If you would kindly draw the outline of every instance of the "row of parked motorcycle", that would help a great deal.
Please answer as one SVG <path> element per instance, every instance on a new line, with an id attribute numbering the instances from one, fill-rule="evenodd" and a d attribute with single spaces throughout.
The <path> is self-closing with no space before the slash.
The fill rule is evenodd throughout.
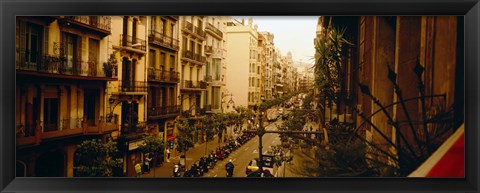
<path id="1" fill-rule="evenodd" d="M 226 159 L 231 153 L 240 147 L 251 139 L 256 135 L 252 133 L 244 133 L 235 139 L 229 139 L 227 143 L 223 146 L 218 148 L 214 151 L 212 151 L 206 156 L 201 157 L 200 160 L 195 161 L 187 171 L 185 166 L 179 163 L 175 164 L 173 173 L 173 177 L 201 177 L 211 169 L 215 167 L 217 161 Z M 183 171 L 183 176 L 182 174 Z"/>

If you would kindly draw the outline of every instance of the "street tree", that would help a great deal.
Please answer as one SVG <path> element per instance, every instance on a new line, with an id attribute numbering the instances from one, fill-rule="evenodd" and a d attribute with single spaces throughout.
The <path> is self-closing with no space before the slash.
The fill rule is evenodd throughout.
<path id="1" fill-rule="evenodd" d="M 75 157 L 74 176 L 81 177 L 109 177 L 113 176 L 113 170 L 118 167 L 120 167 L 120 162 L 115 155 L 119 152 L 116 145 L 116 142 L 110 141 L 104 143 L 98 139 L 93 139 L 91 140 L 86 140 L 79 144 L 75 153 Z"/>
<path id="2" fill-rule="evenodd" d="M 274 160 L 273 161 L 276 167 L 278 168 L 282 166 L 283 164 L 284 168 L 283 174 L 285 178 L 285 171 L 286 165 L 284 165 L 293 161 L 293 155 L 289 154 L 290 151 L 291 153 L 291 146 L 292 145 L 284 143 L 286 144 L 281 144 L 274 146 L 272 146 L 268 153 L 269 154 L 274 156 Z"/>
<path id="3" fill-rule="evenodd" d="M 139 145 L 139 148 L 144 154 L 149 153 L 156 159 L 158 159 L 159 155 L 163 154 L 164 150 L 164 145 L 163 138 L 161 137 L 156 136 L 152 134 L 147 134 L 144 138 L 144 143 Z"/>
<path id="4" fill-rule="evenodd" d="M 181 152 L 185 153 L 183 155 L 185 163 L 186 163 L 186 152 L 191 148 L 194 146 L 193 140 L 193 136 L 192 134 L 194 129 L 192 124 L 187 120 L 183 120 L 181 123 L 177 123 L 177 128 L 179 132 L 177 136 L 176 135 L 177 142 L 176 151 Z"/>

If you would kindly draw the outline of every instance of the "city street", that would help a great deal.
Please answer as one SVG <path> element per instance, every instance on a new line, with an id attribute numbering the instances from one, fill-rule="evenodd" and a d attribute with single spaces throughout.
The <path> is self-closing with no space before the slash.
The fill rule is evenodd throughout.
<path id="1" fill-rule="evenodd" d="M 209 172 L 205 173 L 203 177 L 226 177 L 225 164 L 231 159 L 235 167 L 234 173 L 233 177 L 246 177 L 245 171 L 249 161 L 258 157 L 258 136 L 255 137 L 230 154 L 228 158 L 223 160 L 219 160 L 213 169 L 210 169 Z M 208 142 L 207 151 L 205 151 L 205 144 L 200 144 L 187 151 L 186 161 L 187 169 L 191 166 L 193 162 L 199 160 L 202 156 L 218 147 L 219 147 L 216 136 L 212 141 Z M 149 173 L 144 173 L 142 177 L 172 177 L 172 175 L 174 164 L 180 162 L 180 156 L 175 156 L 170 159 L 170 162 L 164 162 L 162 166 L 153 168 Z M 298 163 L 300 158 L 298 153 L 295 153 L 293 162 L 287 165 L 285 171 L 282 165 L 278 169 L 275 165 L 273 175 L 277 177 L 284 177 L 283 172 L 286 171 L 286 177 L 300 177 L 297 175 L 292 173 L 289 168 Z M 263 136 L 263 154 L 267 154 L 271 146 L 280 144 L 280 139 L 278 134 L 268 133 Z M 276 126 L 281 124 L 283 120 L 278 120 L 269 124 L 265 127 L 267 131 L 276 130 Z"/>

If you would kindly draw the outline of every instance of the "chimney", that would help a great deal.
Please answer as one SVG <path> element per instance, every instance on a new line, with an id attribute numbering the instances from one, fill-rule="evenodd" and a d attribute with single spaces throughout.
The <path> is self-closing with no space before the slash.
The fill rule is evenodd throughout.
<path id="1" fill-rule="evenodd" d="M 242 25 L 245 25 L 244 18 L 242 18 L 242 23 L 241 21 Z"/>
<path id="2" fill-rule="evenodd" d="M 257 31 L 258 29 L 258 25 L 256 23 L 254 26 L 254 30 Z"/>
<path id="3" fill-rule="evenodd" d="M 253 21 L 252 17 L 251 19 L 250 17 L 248 21 L 248 26 L 251 27 L 252 27 Z"/>

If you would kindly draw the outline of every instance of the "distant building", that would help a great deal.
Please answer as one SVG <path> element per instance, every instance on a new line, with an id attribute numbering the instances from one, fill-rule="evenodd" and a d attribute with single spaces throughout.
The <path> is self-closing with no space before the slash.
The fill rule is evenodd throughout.
<path id="1" fill-rule="evenodd" d="M 253 25 L 253 20 L 249 18 L 248 25 L 235 20 L 232 20 L 227 23 L 227 50 L 228 50 L 226 59 L 227 61 L 227 90 L 233 94 L 233 98 L 236 106 L 252 107 L 260 104 L 261 100 L 260 95 L 260 81 L 261 67 L 258 58 L 259 54 L 258 43 L 258 36 L 257 27 Z"/>

